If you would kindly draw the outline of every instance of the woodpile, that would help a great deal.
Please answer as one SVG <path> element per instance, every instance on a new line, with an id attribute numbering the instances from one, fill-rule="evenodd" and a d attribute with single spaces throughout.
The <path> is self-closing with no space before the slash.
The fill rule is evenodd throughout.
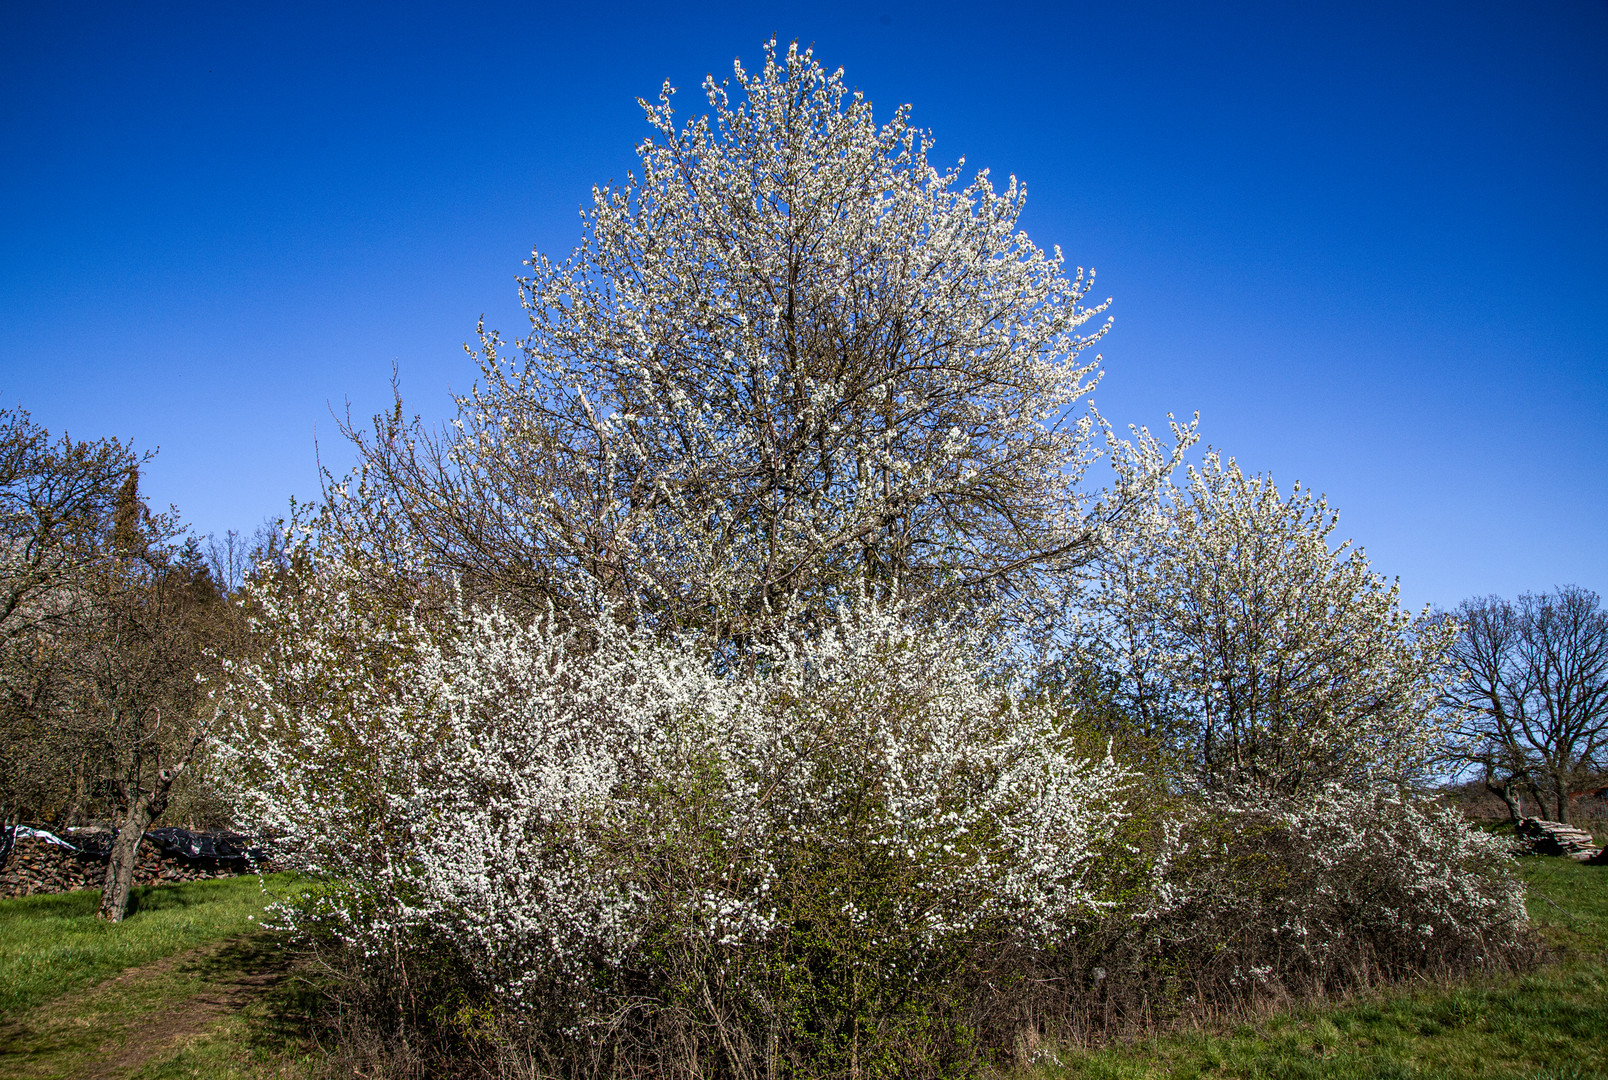
<path id="1" fill-rule="evenodd" d="M 1517 829 L 1518 834 L 1526 843 L 1525 850 L 1537 854 L 1566 856 L 1582 862 L 1595 860 L 1603 850 L 1596 843 L 1591 833 L 1562 823 L 1531 817 L 1520 819 Z"/>
<path id="2" fill-rule="evenodd" d="M 88 851 L 76 851 L 43 839 L 19 836 L 0 876 L 0 898 L 10 898 L 40 893 L 54 893 L 87 888 L 99 889 L 103 887 L 108 861 L 107 855 Z M 244 860 L 192 859 L 166 853 L 147 836 L 142 839 L 138 852 L 134 885 L 154 885 L 232 876 L 253 869 Z"/>

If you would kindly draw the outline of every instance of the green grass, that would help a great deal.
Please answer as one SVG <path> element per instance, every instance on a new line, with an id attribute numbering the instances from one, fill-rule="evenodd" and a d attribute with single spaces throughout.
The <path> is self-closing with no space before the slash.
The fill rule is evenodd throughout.
<path id="1" fill-rule="evenodd" d="M 133 890 L 129 914 L 121 924 L 106 924 L 95 917 L 101 895 L 96 889 L 0 901 L 0 1017 L 13 1016 L 58 996 L 169 955 L 247 932 L 262 914 L 270 894 L 281 894 L 290 887 L 289 875 L 275 875 L 263 880 L 248 876 L 169 886 L 140 887 Z"/>
<path id="2" fill-rule="evenodd" d="M 303 1078 L 316 1075 L 322 1058 L 312 1051 L 304 1029 L 309 1010 L 305 985 L 289 975 L 281 936 L 262 930 L 257 922 L 269 901 L 298 887 L 292 875 L 276 875 L 260 881 L 250 877 L 138 889 L 126 921 L 114 926 L 95 920 L 98 892 L 88 891 L 0 902 L 0 996 L 7 1008 L 0 1020 L 0 1076 L 22 1080 L 53 1080 L 90 1075 L 113 1077 Z"/>
<path id="3" fill-rule="evenodd" d="M 126 972 L 80 992 L 64 995 L 0 1025 L 0 1075 L 10 1080 L 62 1080 L 89 1075 L 119 1080 L 134 1077 L 295 1077 L 301 1080 L 320 1075 L 322 1059 L 306 1036 L 307 1006 L 305 986 L 288 976 L 280 937 L 256 930 L 232 939 L 196 948 Z"/>
<path id="4" fill-rule="evenodd" d="M 1059 1061 L 1025 1071 L 1034 1080 L 1193 1080 L 1198 1077 L 1230 1077 L 1254 1080 L 1361 1080 L 1365 1078 L 1490 1078 L 1494 1080 L 1583 1080 L 1608 1076 L 1608 867 L 1587 867 L 1563 858 L 1534 858 L 1522 860 L 1520 871 L 1528 884 L 1528 910 L 1550 951 L 1549 963 L 1521 976 L 1473 980 L 1459 985 L 1393 990 L 1329 1006 L 1304 1009 L 1229 1028 L 1166 1034 L 1129 1044 L 1059 1053 Z"/>
<path id="5" fill-rule="evenodd" d="M 172 1055 L 146 1065 L 130 1075 L 130 1080 L 299 1080 L 322 1075 L 325 1063 L 321 1055 L 298 1048 L 281 1048 L 265 1044 L 262 1035 L 263 1026 L 270 1021 L 262 1006 L 227 1018 L 211 1030 L 205 1038 L 189 1043 Z"/>
<path id="6" fill-rule="evenodd" d="M 1562 858 L 1533 857 L 1520 860 L 1521 873 L 1528 886 L 1528 913 L 1563 963 L 1584 960 L 1608 963 L 1608 866 L 1587 866 Z"/>

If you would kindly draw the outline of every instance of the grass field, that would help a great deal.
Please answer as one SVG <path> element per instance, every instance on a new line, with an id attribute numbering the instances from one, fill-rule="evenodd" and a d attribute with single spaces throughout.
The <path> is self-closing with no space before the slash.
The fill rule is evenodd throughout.
<path id="1" fill-rule="evenodd" d="M 283 876 L 260 884 L 252 878 L 140 889 L 130 919 L 116 928 L 95 922 L 96 892 L 0 901 L 0 1077 L 19 1080 L 79 1077 L 132 1078 L 136 1080 L 315 1078 L 330 1074 L 309 1035 L 306 990 L 291 978 L 281 943 L 255 925 L 270 895 L 295 886 Z M 1549 946 L 1550 962 L 1528 974 L 1442 986 L 1410 987 L 1211 1030 L 1179 1032 L 1093 1050 L 1072 1049 L 1017 1076 L 1017 1080 L 1232 1077 L 1247 1080 L 1473 1077 L 1494 1080 L 1608 1080 L 1608 868 L 1534 857 L 1520 864 L 1530 888 L 1529 913 Z"/>
<path id="2" fill-rule="evenodd" d="M 1561 858 L 1527 858 L 1519 866 L 1528 886 L 1528 910 L 1549 948 L 1549 962 L 1524 976 L 1475 980 L 1457 985 L 1401 988 L 1340 1003 L 1280 1014 L 1221 1030 L 1174 1033 L 1129 1044 L 1060 1052 L 1058 1063 L 1047 1063 L 1025 1073 L 1036 1080 L 1190 1080 L 1197 1077 L 1232 1077 L 1244 1080 L 1362 1080 L 1366 1078 L 1488 1078 L 1494 1080 L 1608 1080 L 1608 867 L 1588 867 Z"/>
<path id="3" fill-rule="evenodd" d="M 129 913 L 121 925 L 108 924 L 95 918 L 101 894 L 95 890 L 39 895 L 0 902 L 0 1017 L 8 1017 L 55 997 L 131 968 L 204 944 L 240 935 L 253 927 L 272 891 L 287 887 L 281 876 L 263 879 L 247 876 L 168 886 L 137 887 L 132 891 Z"/>
<path id="4" fill-rule="evenodd" d="M 12 1080 L 82 1077 L 311 1077 L 316 1057 L 305 1052 L 297 1027 L 295 987 L 285 985 L 285 959 L 277 939 L 256 925 L 270 899 L 296 886 L 288 874 L 261 879 L 248 877 L 135 889 L 128 917 L 116 926 L 95 919 L 100 894 L 93 890 L 0 901 L 0 1077 Z"/>

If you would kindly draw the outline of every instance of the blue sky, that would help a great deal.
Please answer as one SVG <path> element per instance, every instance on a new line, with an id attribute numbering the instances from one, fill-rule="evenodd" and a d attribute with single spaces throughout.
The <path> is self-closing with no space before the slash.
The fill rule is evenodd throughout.
<path id="1" fill-rule="evenodd" d="M 1115 297 L 1098 405 L 1114 422 L 1155 424 L 1200 409 L 1205 437 L 1252 469 L 1327 491 L 1342 524 L 1414 605 L 1577 583 L 1608 594 L 1608 3 L 972 5 L 881 3 L 770 5 L 189 5 L 0 0 L 0 399 L 75 437 L 118 435 L 161 453 L 146 474 L 146 493 L 204 532 L 251 528 L 317 488 L 314 446 L 337 469 L 346 463 L 331 410 L 367 415 L 384 404 L 394 362 L 411 407 L 435 416 L 474 376 L 461 350 L 479 316 L 513 334 L 521 328 L 513 280 L 531 247 L 562 255 L 580 238 L 577 209 L 592 183 L 624 176 L 644 128 L 636 101 L 670 78 L 690 110 L 703 74 L 758 60 L 767 36 L 801 40 L 884 109 L 906 101 L 938 140 L 937 156 L 1020 176 L 1029 187 L 1028 234 L 1099 272 L 1098 293 Z"/>

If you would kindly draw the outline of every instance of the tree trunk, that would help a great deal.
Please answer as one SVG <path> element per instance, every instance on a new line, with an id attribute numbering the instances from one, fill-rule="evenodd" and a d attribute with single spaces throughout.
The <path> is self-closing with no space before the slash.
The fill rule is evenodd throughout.
<path id="1" fill-rule="evenodd" d="M 1553 819 L 1564 824 L 1569 824 L 1569 787 L 1566 776 L 1562 773 L 1554 772 L 1553 777 L 1557 816 Z"/>
<path id="2" fill-rule="evenodd" d="M 17 816 L 6 807 L 0 806 L 0 871 L 4 869 L 14 849 L 18 820 Z"/>
<path id="3" fill-rule="evenodd" d="M 1488 791 L 1498 796 L 1504 803 L 1508 810 L 1512 824 L 1517 825 L 1523 816 L 1522 792 L 1516 790 L 1512 782 L 1501 782 L 1488 779 L 1485 784 Z"/>
<path id="4" fill-rule="evenodd" d="M 181 764 L 177 768 L 160 770 L 153 791 L 141 793 L 137 787 L 127 815 L 113 845 L 98 916 L 109 922 L 119 922 L 124 918 L 133 881 L 139 845 L 148 827 L 165 809 L 173 781 L 185 765 Z"/>

